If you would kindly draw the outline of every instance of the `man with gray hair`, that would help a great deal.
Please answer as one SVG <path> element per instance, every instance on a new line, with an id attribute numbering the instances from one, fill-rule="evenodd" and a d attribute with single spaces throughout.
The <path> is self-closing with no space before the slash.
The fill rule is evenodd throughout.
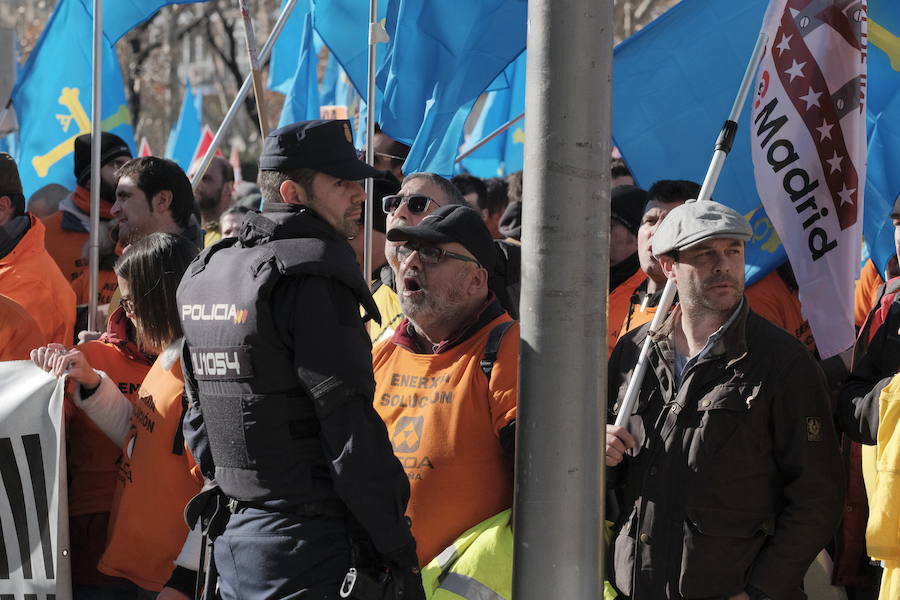
<path id="1" fill-rule="evenodd" d="M 626 427 L 607 425 L 606 464 L 610 467 L 609 480 L 621 510 L 616 521 L 609 579 L 624 596 L 637 600 L 726 598 L 730 600 L 806 598 L 800 586 L 809 565 L 833 535 L 841 514 L 845 486 L 824 376 L 815 361 L 798 340 L 751 311 L 744 296 L 744 244 L 751 236 L 751 226 L 738 212 L 713 201 L 688 203 L 672 209 L 653 237 L 653 251 L 666 278 L 675 282 L 681 302 L 656 332 L 648 324 L 623 336 L 610 358 L 609 380 L 610 422 L 615 420 L 646 336 L 651 338 L 647 372 Z"/>
<path id="2" fill-rule="evenodd" d="M 386 231 L 402 226 L 415 226 L 441 206 L 450 205 L 467 205 L 464 196 L 449 180 L 437 174 L 428 172 L 419 172 L 406 176 L 398 193 L 382 197 L 382 208 L 386 214 Z M 372 294 L 382 318 L 380 325 L 374 322 L 370 323 L 370 336 L 373 343 L 392 336 L 396 326 L 403 317 L 395 288 L 394 279 L 399 262 L 397 258 L 397 248 L 402 244 L 395 242 L 385 241 L 385 256 L 388 264 L 382 269 L 380 280 L 373 285 Z"/>

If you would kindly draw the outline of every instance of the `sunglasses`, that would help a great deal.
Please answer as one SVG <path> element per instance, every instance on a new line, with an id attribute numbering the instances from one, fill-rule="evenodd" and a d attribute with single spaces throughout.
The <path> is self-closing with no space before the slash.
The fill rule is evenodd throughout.
<path id="1" fill-rule="evenodd" d="M 426 209 L 429 202 L 433 202 L 436 206 L 440 207 L 441 205 L 431 198 L 424 195 L 415 194 L 407 196 L 394 195 L 384 196 L 382 200 L 383 205 L 383 209 L 386 214 L 390 214 L 400 207 L 401 204 L 406 203 L 410 212 L 414 214 L 422 214 Z"/>
<path id="2" fill-rule="evenodd" d="M 479 261 L 473 258 L 437 247 L 421 245 L 416 243 L 408 243 L 397 248 L 397 255 L 401 262 L 405 261 L 414 252 L 418 252 L 422 262 L 426 264 L 437 264 L 445 258 L 450 258 L 463 261 L 470 262 L 480 265 Z"/>

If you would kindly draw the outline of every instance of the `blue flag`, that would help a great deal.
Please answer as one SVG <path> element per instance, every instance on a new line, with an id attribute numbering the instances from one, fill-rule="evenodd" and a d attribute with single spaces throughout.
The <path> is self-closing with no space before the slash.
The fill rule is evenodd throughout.
<path id="1" fill-rule="evenodd" d="M 368 52 L 369 0 L 315 0 L 314 19 L 314 27 L 338 62 L 359 94 L 365 98 L 367 90 Z M 376 66 L 380 67 L 384 63 L 385 45 L 379 43 L 376 54 Z M 378 4 L 378 19 L 383 22 L 387 9 L 387 0 L 380 0 Z"/>
<path id="2" fill-rule="evenodd" d="M 316 52 L 313 38 L 312 15 L 307 13 L 305 17 L 301 40 L 301 52 L 296 61 L 295 71 L 282 110 L 279 122 L 279 127 L 300 121 L 320 119 L 320 106 L 317 74 L 318 56 Z"/>
<path id="3" fill-rule="evenodd" d="M 684 0 L 616 48 L 614 58 L 613 101 L 613 138 L 639 185 L 646 187 L 660 179 L 691 179 L 701 183 L 711 160 L 715 139 L 730 110 L 760 28 L 767 4 L 766 0 L 748 0 L 739 3 L 710 0 Z M 887 0 L 870 0 L 868 74 L 866 91 L 869 145 L 863 233 L 870 253 L 881 270 L 893 252 L 893 229 L 888 216 L 900 189 L 900 172 L 895 168 L 900 160 L 900 31 L 900 6 Z M 747 283 L 753 283 L 786 259 L 781 243 L 757 197 L 749 143 L 749 100 L 741 115 L 737 138 L 713 194 L 715 199 L 749 216 L 755 235 L 747 246 Z"/>
<path id="4" fill-rule="evenodd" d="M 72 189 L 75 185 L 72 156 L 75 137 L 91 131 L 92 107 L 92 80 L 91 63 L 92 41 L 92 19 L 82 0 L 60 0 L 22 70 L 12 96 L 20 127 L 19 134 L 18 165 L 26 198 L 45 184 L 58 183 Z M 103 67 L 102 130 L 114 132 L 134 149 L 134 137 L 119 64 L 113 46 L 104 42 Z"/>
<path id="5" fill-rule="evenodd" d="M 488 93 L 482 112 L 469 137 L 468 146 L 474 145 L 498 128 L 524 112 L 525 94 L 526 55 L 524 51 L 515 61 L 508 66 L 495 85 L 505 84 L 507 89 L 499 89 Z M 523 166 L 524 146 L 524 117 L 461 162 L 462 166 L 473 175 L 485 178 L 505 175 L 521 170 Z"/>
<path id="6" fill-rule="evenodd" d="M 712 157 L 716 137 L 729 113 L 761 27 L 767 0 L 750 0 L 724 3 L 716 0 L 684 0 L 615 49 L 613 76 L 613 138 L 639 185 L 646 188 L 659 179 L 687 179 L 702 182 Z M 784 261 L 786 255 L 757 195 L 749 139 L 749 100 L 739 119 L 738 136 L 713 193 L 713 198 L 739 211 L 750 219 L 755 234 L 746 247 L 748 284 L 754 282 Z"/>
<path id="7" fill-rule="evenodd" d="M 105 1 L 103 5 L 103 13 L 104 33 L 113 45 L 129 31 L 133 28 L 145 22 L 155 15 L 158 10 L 165 6 L 175 4 L 185 4 L 201 2 L 206 0 L 115 0 L 111 1 Z M 93 15 L 93 0 L 81 0 L 90 15 Z"/>
<path id="8" fill-rule="evenodd" d="M 900 191 L 900 171 L 897 167 L 900 163 L 900 5 L 886 0 L 870 1 L 868 19 L 868 42 L 867 115 L 868 149 L 867 184 L 865 189 L 863 230 L 869 253 L 882 274 L 889 258 L 894 255 L 894 227 L 889 216 Z"/>
<path id="9" fill-rule="evenodd" d="M 427 170 L 450 175 L 462 139 L 463 125 L 477 98 L 525 48 L 527 7 L 526 0 L 468 0 L 423 2 L 415 0 L 390 0 L 386 25 L 390 41 L 384 65 L 378 75 L 378 82 L 384 93 L 379 122 L 388 135 L 412 146 L 404 168 L 408 172 Z"/>
<path id="10" fill-rule="evenodd" d="M 185 81 L 185 92 L 181 109 L 178 119 L 169 136 L 165 154 L 165 157 L 174 160 L 187 173 L 201 138 L 202 130 L 202 95 L 193 93 L 190 83 Z"/>
<path id="11" fill-rule="evenodd" d="M 334 55 L 329 51 L 324 72 L 322 81 L 319 86 L 320 105 L 336 105 L 336 94 L 338 81 L 342 71 Z"/>
<path id="12" fill-rule="evenodd" d="M 284 28 L 273 46 L 269 64 L 269 72 L 268 87 L 286 95 L 290 92 L 299 57 L 302 49 L 301 40 L 304 34 L 304 29 L 307 16 L 310 12 L 310 0 L 298 0 L 287 21 Z M 281 10 L 282 12 L 289 0 L 282 0 Z"/>

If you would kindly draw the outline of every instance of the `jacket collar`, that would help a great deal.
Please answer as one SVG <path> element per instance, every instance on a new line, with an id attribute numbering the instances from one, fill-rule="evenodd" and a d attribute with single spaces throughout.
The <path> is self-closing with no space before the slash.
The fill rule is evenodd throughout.
<path id="1" fill-rule="evenodd" d="M 256 214 L 248 218 L 240 234 L 240 242 L 245 246 L 255 246 L 280 239 L 303 238 L 317 238 L 327 240 L 341 240 L 345 242 L 331 226 L 308 207 L 303 205 L 266 201 L 263 214 Z"/>
<path id="2" fill-rule="evenodd" d="M 715 342 L 704 360 L 724 358 L 730 363 L 743 357 L 747 352 L 746 327 L 750 309 L 746 298 L 742 298 L 741 304 L 737 310 L 737 315 Z M 682 315 L 681 306 L 677 305 L 657 331 L 650 331 L 649 333 L 654 343 L 659 346 L 664 356 L 674 356 L 674 347 L 672 334 Z"/>
<path id="3" fill-rule="evenodd" d="M 18 262 L 24 256 L 45 252 L 44 246 L 45 228 L 42 222 L 29 212 L 25 216 L 19 218 L 26 220 L 17 221 L 17 225 L 11 227 L 12 221 L 0 229 L 0 246 L 7 246 L 3 241 L 12 242 L 12 246 L 7 248 L 5 254 L 0 253 L 0 265 Z M 4 240 L 4 233 L 7 240 Z"/>
<path id="4" fill-rule="evenodd" d="M 101 336 L 100 341 L 115 345 L 128 359 L 147 365 L 152 365 L 156 358 L 155 355 L 142 351 L 136 343 L 136 332 L 133 324 L 127 317 L 123 308 L 119 307 L 113 311 L 108 320 L 106 332 Z"/>

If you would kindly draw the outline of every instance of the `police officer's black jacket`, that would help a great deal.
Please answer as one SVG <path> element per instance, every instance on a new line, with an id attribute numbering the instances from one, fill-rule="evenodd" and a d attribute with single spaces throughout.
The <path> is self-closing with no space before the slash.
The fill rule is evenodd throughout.
<path id="1" fill-rule="evenodd" d="M 198 255 L 179 286 L 178 299 L 187 343 L 183 357 L 189 403 L 184 424 L 186 439 L 206 478 L 215 479 L 224 493 L 235 499 L 276 507 L 305 506 L 328 510 L 345 506 L 363 526 L 380 552 L 387 553 L 412 543 L 404 514 L 409 496 L 408 480 L 392 452 L 385 426 L 371 405 L 374 391 L 370 343 L 359 314 L 359 304 L 377 319 L 377 310 L 356 265 L 352 250 L 336 231 L 307 207 L 268 202 L 264 214 L 249 217 L 238 239 L 224 239 Z"/>

